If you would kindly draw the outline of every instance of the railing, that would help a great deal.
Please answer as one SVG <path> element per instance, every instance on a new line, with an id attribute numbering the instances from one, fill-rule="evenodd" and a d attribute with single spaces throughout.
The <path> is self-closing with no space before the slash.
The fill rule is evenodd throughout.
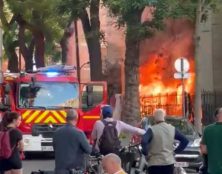
<path id="1" fill-rule="evenodd" d="M 163 95 L 159 94 L 161 95 L 149 96 L 142 96 L 140 99 L 141 107 L 141 111 L 142 115 L 152 115 L 154 110 L 157 108 L 162 108 L 166 110 L 167 115 L 173 115 L 182 116 L 182 95 L 173 94 L 169 94 Z M 188 117 L 191 113 L 192 115 L 192 105 L 192 97 L 190 94 L 186 94 L 185 103 L 186 115 L 184 116 Z"/>
<path id="2" fill-rule="evenodd" d="M 214 113 L 217 107 L 222 107 L 222 91 L 203 91 L 202 94 L 202 106 L 203 118 L 202 120 L 204 125 L 207 125 L 214 122 L 215 120 Z"/>
<path id="3" fill-rule="evenodd" d="M 141 108 L 141 112 L 142 116 L 151 115 L 152 115 L 155 109 L 158 108 L 162 108 L 166 110 L 167 115 L 173 115 L 182 116 L 182 97 L 183 96 L 174 94 L 166 95 L 168 94 L 164 95 L 159 94 L 161 95 L 149 96 L 141 96 L 140 100 Z M 222 107 L 222 91 L 202 91 L 202 121 L 203 125 L 207 125 L 214 122 L 215 120 L 214 113 L 217 107 Z M 193 114 L 194 108 L 194 95 L 186 94 L 185 100 L 186 116 L 192 123 L 194 119 L 194 112 Z"/>

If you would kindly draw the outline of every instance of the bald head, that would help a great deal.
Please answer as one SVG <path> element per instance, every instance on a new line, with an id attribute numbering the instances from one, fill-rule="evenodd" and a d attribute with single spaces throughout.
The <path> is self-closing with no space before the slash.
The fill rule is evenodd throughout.
<path id="1" fill-rule="evenodd" d="M 165 121 L 165 119 L 166 113 L 164 109 L 156 109 L 153 114 L 154 118 L 154 119 L 156 122 Z"/>
<path id="2" fill-rule="evenodd" d="M 111 153 L 103 157 L 102 161 L 102 165 L 104 169 L 108 174 L 112 174 L 118 172 L 120 169 L 121 171 L 121 161 L 120 157 L 115 154 Z"/>
<path id="3" fill-rule="evenodd" d="M 115 154 L 111 153 L 109 154 L 105 156 L 104 156 L 102 161 L 107 162 L 107 161 L 112 162 L 113 162 L 120 165 L 121 167 L 121 160 L 119 156 Z"/>

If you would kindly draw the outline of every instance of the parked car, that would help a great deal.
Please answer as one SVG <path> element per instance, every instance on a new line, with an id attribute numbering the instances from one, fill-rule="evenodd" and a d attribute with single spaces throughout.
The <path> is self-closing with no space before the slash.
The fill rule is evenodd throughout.
<path id="1" fill-rule="evenodd" d="M 202 158 L 199 150 L 200 144 L 201 139 L 199 134 L 198 133 L 194 128 L 192 124 L 186 119 L 178 116 L 167 116 L 166 118 L 166 122 L 174 126 L 189 139 L 189 143 L 185 150 L 181 153 L 176 154 L 175 157 L 177 162 L 176 162 L 175 166 L 184 168 L 188 171 L 190 170 L 194 170 L 199 171 L 199 169 L 202 163 Z M 141 124 L 142 128 L 147 129 L 148 129 L 148 127 L 154 124 L 154 120 L 152 116 L 148 116 L 143 118 Z M 179 142 L 175 141 L 175 149 Z"/>

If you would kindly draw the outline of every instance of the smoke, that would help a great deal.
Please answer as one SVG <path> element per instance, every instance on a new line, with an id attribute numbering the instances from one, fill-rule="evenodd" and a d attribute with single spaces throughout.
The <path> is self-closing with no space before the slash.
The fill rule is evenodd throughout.
<path id="1" fill-rule="evenodd" d="M 193 91 L 194 71 L 194 49 L 193 38 L 194 28 L 193 24 L 189 21 L 184 19 L 178 20 L 167 20 L 166 25 L 164 30 L 155 33 L 155 36 L 142 42 L 141 46 L 140 63 L 141 66 L 140 71 L 140 82 L 143 87 L 142 92 L 146 93 L 150 91 L 157 91 L 160 93 L 169 93 L 177 91 L 180 85 L 180 80 L 176 80 L 173 76 L 175 72 L 174 63 L 177 58 L 182 57 L 187 58 L 190 64 L 190 72 L 193 76 L 188 80 L 186 82 L 186 88 L 188 92 Z"/>
<path id="2" fill-rule="evenodd" d="M 176 58 L 180 56 L 183 56 L 188 58 L 193 57 L 194 52 L 193 37 L 194 28 L 191 22 L 187 20 L 183 19 L 179 19 L 181 20 L 167 20 L 166 23 L 165 30 L 161 31 L 155 33 L 154 37 L 153 37 L 142 42 L 141 51 L 141 62 L 143 65 L 144 61 L 146 61 L 150 54 L 154 53 L 159 55 L 160 57 L 163 56 L 169 56 L 172 58 Z"/>

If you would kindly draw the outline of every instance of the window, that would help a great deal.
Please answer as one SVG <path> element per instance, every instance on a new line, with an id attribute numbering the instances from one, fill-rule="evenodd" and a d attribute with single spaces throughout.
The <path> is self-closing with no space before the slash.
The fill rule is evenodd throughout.
<path id="1" fill-rule="evenodd" d="M 22 108 L 36 108 L 43 107 L 48 108 L 53 107 L 51 108 L 62 107 L 69 107 L 78 108 L 79 106 L 79 88 L 78 84 L 74 83 L 60 82 L 36 82 L 34 86 L 31 85 L 33 84 L 25 83 L 21 83 L 19 86 L 19 107 Z"/>
<path id="2" fill-rule="evenodd" d="M 93 92 L 92 96 L 93 94 L 93 106 L 90 106 L 90 108 L 97 106 L 99 104 L 103 101 L 104 88 L 103 85 L 92 85 Z M 89 108 L 87 105 L 87 95 L 86 88 L 87 90 L 87 86 L 86 84 L 83 88 L 82 97 L 82 108 L 85 109 Z"/>

